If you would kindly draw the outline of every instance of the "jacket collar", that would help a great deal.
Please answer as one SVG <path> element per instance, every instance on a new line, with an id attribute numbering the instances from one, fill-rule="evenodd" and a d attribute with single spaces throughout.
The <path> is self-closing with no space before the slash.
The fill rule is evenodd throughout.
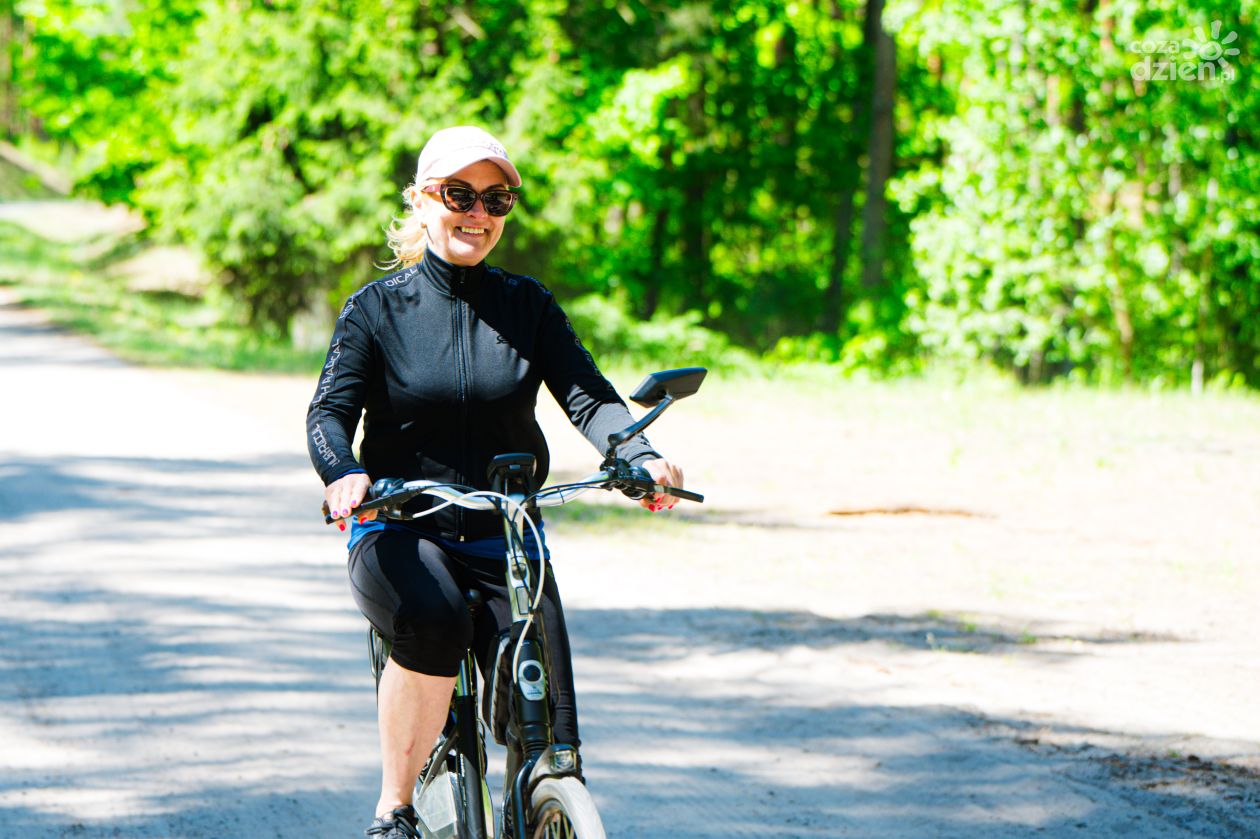
<path id="1" fill-rule="evenodd" d="M 480 285 L 486 271 L 486 266 L 484 260 L 473 266 L 457 266 L 442 259 L 427 247 L 419 266 L 420 273 L 429 284 L 442 295 L 448 297 L 465 297 Z"/>

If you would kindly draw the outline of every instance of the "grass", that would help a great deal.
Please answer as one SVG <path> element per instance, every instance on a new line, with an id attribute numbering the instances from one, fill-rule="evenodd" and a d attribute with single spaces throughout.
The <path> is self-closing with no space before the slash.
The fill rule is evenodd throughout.
<path id="1" fill-rule="evenodd" d="M 43 309 L 54 323 L 89 336 L 127 360 L 150 365 L 266 372 L 313 373 L 322 365 L 324 350 L 301 349 L 284 340 L 259 334 L 247 324 L 242 309 L 212 287 L 202 295 L 165 289 L 137 290 L 129 287 L 130 277 L 110 270 L 117 263 L 142 251 L 148 244 L 139 236 L 104 237 L 72 243 L 54 242 L 12 222 L 0 221 L 0 284 L 12 289 L 21 303 Z"/>
<path id="2" fill-rule="evenodd" d="M 60 197 L 42 181 L 38 175 L 19 166 L 0 156 L 0 201 L 11 201 L 45 199 Z"/>

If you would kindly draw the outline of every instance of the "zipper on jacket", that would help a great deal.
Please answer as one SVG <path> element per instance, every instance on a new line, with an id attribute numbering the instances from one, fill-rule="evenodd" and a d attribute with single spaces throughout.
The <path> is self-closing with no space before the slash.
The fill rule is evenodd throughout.
<path id="1" fill-rule="evenodd" d="M 464 482 L 472 484 L 469 467 L 468 392 L 469 388 L 468 371 L 466 356 L 466 337 L 464 333 L 464 313 L 465 305 L 462 295 L 464 291 L 467 268 L 461 268 L 457 277 L 454 309 L 455 325 L 455 341 L 456 361 L 459 391 L 463 456 L 461 466 Z M 465 526 L 466 510 L 456 505 L 456 525 L 457 541 L 462 542 L 466 541 Z"/>

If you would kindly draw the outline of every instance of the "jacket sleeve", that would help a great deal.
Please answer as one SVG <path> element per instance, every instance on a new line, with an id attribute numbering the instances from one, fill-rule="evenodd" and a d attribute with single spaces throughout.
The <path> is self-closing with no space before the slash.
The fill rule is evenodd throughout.
<path id="1" fill-rule="evenodd" d="M 315 468 L 326 485 L 347 474 L 364 471 L 354 455 L 352 447 L 354 436 L 366 401 L 373 355 L 369 316 L 365 309 L 366 288 L 352 296 L 347 302 L 337 320 L 327 356 L 314 397 L 308 408 L 306 424 L 308 449 Z"/>
<path id="2" fill-rule="evenodd" d="M 572 423 L 602 455 L 607 449 L 609 436 L 635 422 L 625 404 L 597 367 L 591 355 L 581 342 L 564 312 L 548 290 L 540 328 L 539 341 L 543 380 Z M 644 434 L 640 433 L 619 447 L 620 456 L 636 466 L 649 459 L 662 457 L 651 446 Z"/>

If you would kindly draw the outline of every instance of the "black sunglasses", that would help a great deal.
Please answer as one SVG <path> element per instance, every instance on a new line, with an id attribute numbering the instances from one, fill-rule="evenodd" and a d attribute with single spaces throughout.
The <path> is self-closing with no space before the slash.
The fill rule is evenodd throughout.
<path id="1" fill-rule="evenodd" d="M 453 182 L 445 182 L 438 184 L 431 184 L 422 188 L 421 192 L 438 193 L 445 207 L 454 212 L 469 212 L 479 198 L 482 202 L 483 206 L 489 215 L 499 217 L 506 216 L 512 209 L 518 197 L 519 187 L 493 187 L 481 193 L 464 184 Z"/>

